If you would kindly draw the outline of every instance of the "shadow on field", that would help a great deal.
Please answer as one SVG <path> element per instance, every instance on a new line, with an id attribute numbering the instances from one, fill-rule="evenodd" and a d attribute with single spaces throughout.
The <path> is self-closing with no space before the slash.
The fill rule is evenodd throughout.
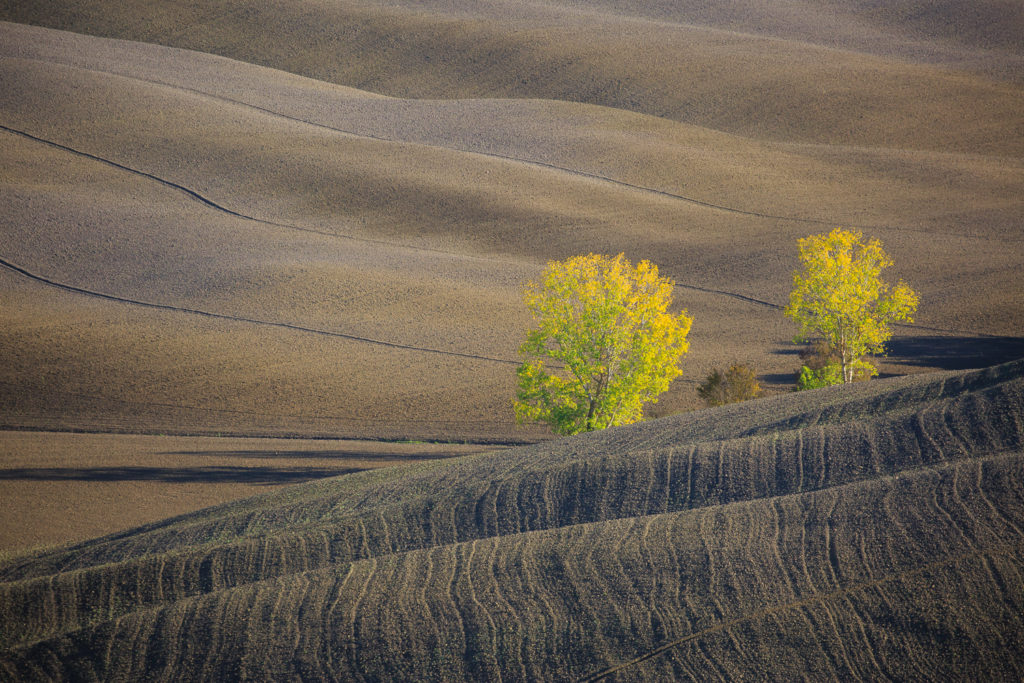
<path id="1" fill-rule="evenodd" d="M 897 365 L 932 368 L 942 370 L 960 370 L 984 368 L 1024 358 L 1024 338 L 1014 337 L 919 336 L 901 336 L 892 338 L 886 345 L 887 353 L 886 362 Z M 800 358 L 794 358 L 793 372 L 764 374 L 759 377 L 766 384 L 795 384 L 800 366 Z M 783 347 L 772 352 L 777 355 L 798 356 L 805 346 L 795 345 L 789 348 Z M 882 373 L 881 377 L 897 375 L 891 373 Z"/>
<path id="2" fill-rule="evenodd" d="M 451 458 L 467 455 L 467 452 L 448 452 L 414 453 L 392 452 L 358 452 L 338 450 L 276 450 L 202 450 L 165 452 L 161 455 L 196 456 L 211 456 L 215 457 L 267 459 L 273 458 L 308 459 L 331 459 L 365 461 L 422 461 Z"/>
<path id="3" fill-rule="evenodd" d="M 793 372 L 779 373 L 766 373 L 758 376 L 759 381 L 767 385 L 777 386 L 780 385 L 790 385 L 795 386 L 797 379 L 797 372 L 794 370 Z"/>
<path id="4" fill-rule="evenodd" d="M 296 483 L 358 472 L 366 468 L 345 468 L 341 469 L 307 468 L 241 467 L 215 466 L 190 468 L 132 467 L 89 468 L 17 468 L 0 470 L 0 480 L 62 481 L 109 482 L 132 481 L 154 481 L 168 483 L 236 483 L 260 485 L 272 485 Z"/>
<path id="5" fill-rule="evenodd" d="M 945 370 L 958 370 L 982 368 L 1024 358 L 1024 338 L 1004 337 L 950 337 L 928 336 L 902 336 L 893 338 L 887 345 L 889 360 L 896 364 L 939 368 Z"/>

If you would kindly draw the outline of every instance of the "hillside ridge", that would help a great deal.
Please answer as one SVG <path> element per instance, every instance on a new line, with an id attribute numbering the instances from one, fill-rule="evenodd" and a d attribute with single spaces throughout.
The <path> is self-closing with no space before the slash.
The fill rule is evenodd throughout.
<path id="1" fill-rule="evenodd" d="M 65 680 L 893 680 L 1024 680 L 1024 237 L 1024 7 L 1000 0 L 491 0 L 160 0 L 0 0 L 0 438 L 4 536 L 0 541 L 0 681 Z M 694 318 L 681 376 L 637 424 L 555 440 L 541 424 L 518 425 L 511 410 L 518 345 L 533 323 L 521 297 L 548 262 L 590 251 L 650 260 L 675 283 L 673 308 Z M 784 313 L 801 237 L 840 226 L 878 238 L 922 303 L 913 323 L 897 326 L 874 381 L 794 393 L 800 351 Z M 766 398 L 705 410 L 694 386 L 730 363 L 753 367 Z"/>
<path id="2" fill-rule="evenodd" d="M 1024 439 L 1024 367 L 1023 361 L 987 370 L 877 382 L 859 392 L 835 390 L 762 401 L 486 455 L 351 475 L 304 485 L 40 556 L 7 564 L 0 593 L 0 611 L 23 616 L 3 636 L 10 655 L 24 648 L 62 648 L 66 638 L 112 637 L 109 626 L 129 620 L 160 621 L 179 610 L 205 612 L 210 606 L 298 583 L 335 584 L 334 575 L 415 556 L 424 560 L 440 548 L 474 548 L 479 541 L 515 549 L 536 534 L 595 534 L 594 525 L 648 524 L 660 517 L 734 515 L 738 505 L 775 506 L 809 496 L 848 496 L 843 491 L 897 490 L 902 483 L 949 477 L 962 470 L 981 478 L 988 469 L 1020 468 Z M 1020 555 L 989 543 L 951 556 L 942 555 L 907 570 L 915 577 L 994 553 Z M 697 638 L 811 602 L 799 602 L 723 621 Z M 870 577 L 812 600 L 830 600 L 898 579 Z M 1019 533 L 1024 524 L 1010 520 L 1019 510 L 1000 502 L 1000 519 Z M 755 416 L 790 412 L 790 418 L 759 426 L 748 423 Z M 707 420 L 718 422 L 720 441 L 700 437 Z M 116 621 L 94 625 L 98 613 Z M 614 443 L 633 444 L 626 452 L 616 451 Z"/>
<path id="3" fill-rule="evenodd" d="M 95 676 L 157 674 L 168 666 L 209 679 L 252 666 L 283 674 L 308 656 L 321 676 L 332 678 L 373 671 L 399 678 L 405 664 L 376 657 L 367 632 L 358 636 L 359 647 L 325 660 L 293 652 L 278 665 L 270 652 L 256 660 L 247 639 L 269 637 L 257 606 L 272 595 L 290 597 L 273 610 L 322 610 L 341 601 L 366 621 L 370 583 L 377 600 L 401 601 L 408 590 L 390 584 L 438 562 L 454 563 L 457 576 L 475 566 L 477 552 L 501 562 L 491 581 L 516 582 L 517 609 L 495 613 L 502 598 L 457 592 L 454 609 L 476 625 L 453 632 L 449 616 L 429 628 L 465 639 L 463 665 L 421 645 L 407 629 L 377 634 L 386 649 L 392 637 L 413 638 L 409 666 L 424 667 L 442 677 L 529 677 L 536 674 L 602 677 L 626 667 L 665 666 L 643 664 L 697 640 L 710 639 L 795 611 L 836 608 L 887 587 L 949 578 L 980 562 L 999 566 L 1001 590 L 1010 591 L 1010 566 L 1020 566 L 1024 505 L 1017 482 L 1024 466 L 1024 361 L 983 371 L 880 381 L 859 391 L 830 390 L 776 398 L 486 455 L 350 475 L 319 481 L 48 554 L 6 563 L 0 588 L 0 611 L 7 615 L 2 658 L 6 670 L 33 678 L 45 672 L 29 662 L 88 668 Z M 699 571 L 668 559 L 692 545 L 681 532 L 711 544 L 705 525 L 727 528 L 750 523 L 776 539 L 762 548 L 787 564 L 794 533 L 826 533 L 815 577 L 772 585 L 788 595 L 753 607 L 766 588 L 731 583 L 742 607 L 718 606 L 717 616 L 692 614 L 690 623 L 646 633 L 606 631 L 589 647 L 568 632 L 548 644 L 518 609 L 555 609 L 550 586 L 543 602 L 527 603 L 532 580 L 516 556 L 550 567 L 567 562 L 565 580 L 580 592 L 581 571 L 593 571 L 594 592 L 610 592 L 612 577 L 587 549 L 614 540 L 618 562 L 652 562 L 656 553 L 671 553 L 638 573 L 627 573 L 639 594 L 614 609 L 634 609 L 649 589 L 656 608 L 666 598 L 656 587 L 674 571 Z M 851 533 L 870 532 L 882 541 L 893 523 L 915 550 L 889 556 L 851 545 Z M 304 638 L 332 638 L 359 626 L 330 617 L 325 631 L 306 617 L 291 616 Z M 883 515 L 887 528 L 832 520 L 820 527 L 800 521 L 802 508 L 819 515 Z M 215 615 L 247 605 L 249 635 L 241 641 Z M 174 642 L 188 642 L 209 627 L 219 633 L 206 653 L 168 650 Z M 497 634 L 535 644 L 505 664 L 499 655 Z M 909 501 L 925 501 L 932 489 L 938 515 L 920 519 Z M 113 639 L 142 649 L 127 658 L 113 652 L 96 658 Z M 561 666 L 533 656 L 549 646 L 569 658 Z M 598 606 L 580 594 L 582 611 L 560 612 L 574 621 Z M 703 423 L 718 423 L 722 441 L 701 439 Z M 675 541 L 650 545 L 647 536 L 668 531 Z M 758 427 L 762 416 L 788 412 L 792 417 Z M 730 557 L 748 545 L 708 545 Z M 729 579 L 704 562 L 712 585 Z M 757 564 L 733 564 L 731 571 L 765 571 Z M 422 589 L 434 600 L 429 568 Z M 944 535 L 935 535 L 934 524 L 952 524 Z M 632 449 L 617 453 L 612 443 L 632 443 Z M 1021 666 L 1004 655 L 999 667 Z M 956 506 L 969 506 L 971 517 L 962 517 Z M 508 666 L 527 666 L 517 676 Z"/>

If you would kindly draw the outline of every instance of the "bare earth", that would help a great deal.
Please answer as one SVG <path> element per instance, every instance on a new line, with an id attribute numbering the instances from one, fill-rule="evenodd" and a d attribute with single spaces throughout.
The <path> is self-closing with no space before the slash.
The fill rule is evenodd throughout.
<path id="1" fill-rule="evenodd" d="M 509 450 L 354 473 L 309 482 L 65 548 L 27 554 L 0 562 L 0 675 L 13 680 L 225 680 L 595 680 L 766 679 L 1019 680 L 1024 673 L 1024 360 L 980 371 L 926 374 L 767 398 Z"/>
<path id="2" fill-rule="evenodd" d="M 482 446 L 325 440 L 253 439 L 0 431 L 0 553 L 83 541 L 232 500 L 241 499 L 303 481 L 372 469 L 479 452 Z"/>
<path id="3" fill-rule="evenodd" d="M 1024 357 L 1024 7 L 1001 0 L 662 1 L 268 0 L 246 3 L 175 0 L 0 0 L 0 679 L 119 678 L 410 678 L 428 672 L 440 679 L 762 678 L 1021 679 L 1023 675 L 1022 365 L 967 372 Z M 695 318 L 683 374 L 639 426 L 555 442 L 537 425 L 514 425 L 510 403 L 518 348 L 530 323 L 520 293 L 549 261 L 591 251 L 652 260 L 676 282 L 676 304 Z M 785 306 L 799 238 L 841 225 L 880 239 L 922 302 L 915 322 L 898 328 L 876 383 L 807 395 L 789 394 L 799 363 Z M 715 367 L 752 364 L 771 397 L 716 411 L 698 411 L 697 384 Z"/>
<path id="4" fill-rule="evenodd" d="M 396 99 L 194 52 L 3 24 L 2 31 L 3 245 L 0 404 L 5 425 L 19 427 L 269 435 L 522 440 L 541 438 L 544 430 L 513 425 L 510 405 L 517 348 L 529 323 L 520 292 L 549 259 L 590 251 L 652 259 L 678 283 L 676 299 L 695 319 L 684 375 L 651 411 L 655 417 L 699 406 L 694 386 L 714 367 L 737 361 L 754 365 L 770 390 L 788 391 L 797 366 L 790 325 L 779 312 L 788 294 L 797 238 L 842 224 L 881 239 L 898 264 L 893 270 L 922 294 L 917 322 L 901 328 L 882 371 L 895 373 L 990 364 L 1020 355 L 1024 292 L 1018 273 L 1022 260 L 1022 87 L 996 76 L 763 38 L 692 28 L 727 71 L 706 82 L 721 91 L 698 107 L 687 76 L 702 57 L 677 43 L 664 116 L 649 116 L 650 104 L 616 108 L 612 92 L 542 100 L 559 75 L 541 70 L 536 94 L 456 92 L 474 99 Z M 762 50 L 787 64 L 786 78 L 765 71 L 756 89 L 748 82 L 749 50 Z M 427 70 L 453 87 L 490 77 L 477 69 L 459 81 L 451 65 Z M 638 22 L 602 13 L 588 30 L 603 37 L 607 22 Z M 627 87 L 647 87 L 653 67 L 638 66 Z M 614 60 L 582 51 L 602 79 Z M 826 89 L 819 100 L 786 90 L 799 81 L 803 90 Z M 357 63 L 391 74 L 368 53 Z M 840 109 L 832 91 L 841 87 L 852 102 Z"/>
<path id="5" fill-rule="evenodd" d="M 696 319 L 683 375 L 649 412 L 654 418 L 699 407 L 695 386 L 711 369 L 739 361 L 753 365 L 770 393 L 789 391 L 798 362 L 783 315 L 798 237 L 842 224 L 881 239 L 923 301 L 916 322 L 897 331 L 883 375 L 984 366 L 1023 356 L 1024 161 L 1019 13 L 985 21 L 997 6 L 920 12 L 855 5 L 822 9 L 799 3 L 767 13 L 757 7 L 564 5 L 349 3 L 304 13 L 301 5 L 267 3 L 242 14 L 134 0 L 115 14 L 97 2 L 0 4 L 0 17 L 78 31 L 70 33 L 14 23 L 0 23 L 0 425 L 13 430 L 518 442 L 547 438 L 545 429 L 514 425 L 510 405 L 517 348 L 529 323 L 520 292 L 548 260 L 590 251 L 652 259 L 677 282 L 676 301 Z M 337 30 L 312 41 L 325 21 Z"/>

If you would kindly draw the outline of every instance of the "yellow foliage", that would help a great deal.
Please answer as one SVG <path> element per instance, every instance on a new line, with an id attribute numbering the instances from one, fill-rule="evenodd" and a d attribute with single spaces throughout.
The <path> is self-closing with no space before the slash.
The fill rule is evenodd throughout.
<path id="1" fill-rule="evenodd" d="M 839 360 L 844 382 L 851 382 L 859 360 L 867 354 L 884 352 L 884 343 L 892 337 L 891 324 L 900 321 L 911 321 L 918 304 L 918 295 L 902 281 L 892 288 L 881 279 L 881 271 L 893 264 L 878 240 L 863 241 L 861 232 L 837 228 L 827 234 L 813 235 L 797 241 L 802 269 L 793 273 L 793 288 L 785 314 L 801 326 L 796 341 L 803 341 L 814 336 L 821 336 Z"/>
<path id="2" fill-rule="evenodd" d="M 693 320 L 684 312 L 669 314 L 674 283 L 668 278 L 659 276 L 657 267 L 644 259 L 634 268 L 622 253 L 613 258 L 591 254 L 549 263 L 540 284 L 530 283 L 524 298 L 536 324 L 519 351 L 527 360 L 517 369 L 518 389 L 514 407 L 518 421 L 546 421 L 557 433 L 570 434 L 640 421 L 644 404 L 654 401 L 682 371 L 677 364 L 688 349 L 686 338 Z"/>

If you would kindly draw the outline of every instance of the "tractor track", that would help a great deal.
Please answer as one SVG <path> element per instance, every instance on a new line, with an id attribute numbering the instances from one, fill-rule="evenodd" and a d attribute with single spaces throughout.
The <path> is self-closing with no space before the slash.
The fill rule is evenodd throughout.
<path id="1" fill-rule="evenodd" d="M 106 293 L 60 282 L 32 272 L 0 256 L 0 266 L 38 282 L 64 291 L 85 295 L 103 300 L 153 309 L 242 323 L 272 327 L 375 345 L 400 350 L 435 354 L 472 360 L 513 365 L 519 365 L 518 361 L 462 352 L 405 344 L 305 326 L 286 322 L 264 320 L 173 305 L 145 301 Z"/>
<path id="2" fill-rule="evenodd" d="M 35 57 L 20 57 L 28 61 L 64 66 L 70 68 L 155 85 L 249 109 L 283 119 L 335 133 L 357 138 L 395 144 L 408 144 L 511 162 L 550 170 L 617 186 L 622 188 L 675 200 L 712 210 L 767 220 L 832 227 L 841 225 L 856 230 L 883 230 L 895 232 L 915 232 L 929 235 L 973 239 L 989 239 L 1008 240 L 979 235 L 944 232 L 904 226 L 880 225 L 867 226 L 819 218 L 792 216 L 740 208 L 660 189 L 628 182 L 594 172 L 571 168 L 548 162 L 495 152 L 410 139 L 394 138 L 346 129 L 311 120 L 240 100 L 175 83 Z M 269 223 L 275 225 L 303 230 L 309 229 L 294 226 Z"/>

